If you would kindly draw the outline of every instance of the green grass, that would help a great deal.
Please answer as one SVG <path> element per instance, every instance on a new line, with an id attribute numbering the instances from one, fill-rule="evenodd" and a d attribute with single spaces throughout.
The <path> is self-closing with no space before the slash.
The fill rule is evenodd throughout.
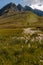
<path id="1" fill-rule="evenodd" d="M 43 62 L 40 62 L 40 60 L 41 59 L 40 56 L 42 56 L 43 59 L 43 40 L 41 41 L 41 44 L 40 44 L 39 40 L 37 40 L 34 38 L 35 39 L 34 42 L 32 41 L 31 40 L 33 37 L 35 37 L 36 35 L 33 35 L 29 37 L 31 38 L 30 40 L 29 39 L 27 43 L 26 44 L 24 39 L 21 39 L 19 37 L 25 36 L 23 35 L 23 29 L 21 29 L 19 28 L 19 29 L 0 29 L 0 65 L 43 65 Z M 19 39 L 18 38 L 19 38 Z"/>

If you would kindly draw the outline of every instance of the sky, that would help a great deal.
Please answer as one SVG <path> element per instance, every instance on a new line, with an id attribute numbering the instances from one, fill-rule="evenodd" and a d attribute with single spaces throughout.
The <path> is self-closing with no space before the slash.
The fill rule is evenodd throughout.
<path id="1" fill-rule="evenodd" d="M 11 2 L 15 3 L 16 4 L 20 4 L 24 6 L 25 5 L 27 5 L 33 8 L 34 10 L 36 8 L 42 10 L 43 12 L 43 0 L 0 0 L 0 8 L 1 8 L 7 4 Z"/>

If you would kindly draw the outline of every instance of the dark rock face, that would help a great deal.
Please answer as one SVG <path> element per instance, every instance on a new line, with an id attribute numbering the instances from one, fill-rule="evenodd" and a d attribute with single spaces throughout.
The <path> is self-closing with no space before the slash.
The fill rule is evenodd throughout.
<path id="1" fill-rule="evenodd" d="M 32 11 L 32 8 L 28 6 L 25 6 L 24 9 L 24 11 Z"/>
<path id="2" fill-rule="evenodd" d="M 36 9 L 34 9 L 33 12 L 38 15 L 41 16 L 43 16 L 43 11 Z"/>
<path id="3" fill-rule="evenodd" d="M 18 11 L 18 10 L 17 6 L 13 3 L 12 2 L 3 7 L 0 11 L 0 15 L 2 15 L 9 12 L 9 11 L 13 12 L 11 11 L 16 12 Z"/>
<path id="4" fill-rule="evenodd" d="M 24 7 L 23 9 L 22 5 L 18 4 L 17 7 L 19 11 L 24 11 Z"/>

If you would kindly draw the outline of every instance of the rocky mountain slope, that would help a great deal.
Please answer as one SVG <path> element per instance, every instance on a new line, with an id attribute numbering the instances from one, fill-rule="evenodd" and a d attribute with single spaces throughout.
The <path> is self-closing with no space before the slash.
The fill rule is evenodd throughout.
<path id="1" fill-rule="evenodd" d="M 22 5 L 18 4 L 18 5 L 15 5 L 14 3 L 10 3 L 3 7 L 2 9 L 0 9 L 0 28 L 15 28 L 16 27 L 18 28 L 18 27 L 22 27 L 23 28 L 23 27 L 38 27 L 39 28 L 41 27 L 42 30 L 42 27 L 43 27 L 43 16 L 41 17 L 37 15 L 40 15 L 41 13 L 39 13 L 40 11 L 39 10 L 33 10 L 31 7 L 28 6 L 22 7 Z M 43 12 L 41 11 L 41 12 Z M 38 11 L 38 12 L 37 11 Z M 38 14 L 39 13 L 39 14 Z"/>

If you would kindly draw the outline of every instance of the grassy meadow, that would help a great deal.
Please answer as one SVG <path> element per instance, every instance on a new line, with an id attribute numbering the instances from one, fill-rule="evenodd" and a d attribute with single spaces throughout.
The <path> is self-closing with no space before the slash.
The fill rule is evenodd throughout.
<path id="1" fill-rule="evenodd" d="M 0 29 L 0 65 L 43 65 L 43 39 L 41 40 L 35 38 L 39 36 L 38 35 L 37 33 L 31 34 L 33 35 L 28 34 L 28 35 L 23 33 L 23 29 L 21 28 L 18 28 L 14 29 Z M 31 40 L 34 38 L 34 41 Z M 28 38 L 29 39 L 26 38 L 27 36 Z"/>

